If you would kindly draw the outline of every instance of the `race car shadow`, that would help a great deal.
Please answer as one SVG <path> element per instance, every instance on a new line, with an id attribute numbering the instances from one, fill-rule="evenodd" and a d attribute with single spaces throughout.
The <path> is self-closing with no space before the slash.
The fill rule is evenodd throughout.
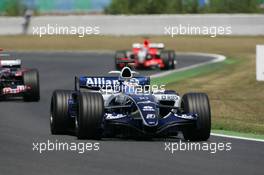
<path id="1" fill-rule="evenodd" d="M 24 102 L 28 103 L 32 103 L 32 101 L 26 101 L 22 98 L 24 97 L 6 97 L 4 98 L 0 98 L 0 102 L 9 102 L 22 103 L 26 103 Z M 33 102 L 35 103 L 34 100 Z"/>
<path id="2" fill-rule="evenodd" d="M 136 142 L 134 141 L 141 142 L 177 142 L 181 140 L 185 140 L 183 138 L 179 137 L 171 137 L 169 138 L 144 138 L 146 139 L 140 138 L 141 139 L 137 138 L 126 138 L 128 139 L 124 138 L 103 138 L 99 141 L 105 142 L 104 141 L 108 142 L 106 141 L 115 141 L 130 142 Z"/>
<path id="3" fill-rule="evenodd" d="M 24 102 L 23 98 L 21 97 L 7 97 L 9 98 L 5 97 L 7 98 L 0 98 L 0 102 Z"/>
<path id="4" fill-rule="evenodd" d="M 112 137 L 106 136 L 108 137 L 103 137 L 100 139 L 83 139 L 85 140 L 102 141 L 102 142 L 113 141 L 117 141 L 132 142 L 136 141 L 143 142 L 177 142 L 181 140 L 184 140 L 183 135 L 180 133 L 179 132 L 177 136 L 161 137 L 145 137 L 127 136 L 116 136 Z M 76 137 L 75 131 L 71 130 L 66 133 L 67 134 L 61 134 L 67 136 L 71 136 Z M 76 140 L 78 140 L 77 137 Z"/>

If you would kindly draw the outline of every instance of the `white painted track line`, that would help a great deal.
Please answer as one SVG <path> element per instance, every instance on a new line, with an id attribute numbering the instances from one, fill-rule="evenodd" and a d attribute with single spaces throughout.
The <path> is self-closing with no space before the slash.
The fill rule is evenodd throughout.
<path id="1" fill-rule="evenodd" d="M 251 138 L 239 136 L 228 135 L 224 134 L 211 133 L 212 136 L 221 137 L 229 138 L 236 139 L 245 140 L 249 141 L 264 142 L 264 140 L 263 139 Z"/>

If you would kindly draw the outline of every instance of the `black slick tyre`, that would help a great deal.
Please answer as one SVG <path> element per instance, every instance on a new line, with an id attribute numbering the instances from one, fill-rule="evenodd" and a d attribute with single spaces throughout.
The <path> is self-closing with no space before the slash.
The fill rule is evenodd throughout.
<path id="1" fill-rule="evenodd" d="M 78 116 L 77 116 L 75 124 L 76 128 L 76 134 L 79 140 L 80 139 L 100 139 L 101 137 L 101 126 L 104 113 L 104 101 L 102 96 L 100 93 L 92 92 L 80 92 L 78 96 Z"/>
<path id="2" fill-rule="evenodd" d="M 186 128 L 183 132 L 184 137 L 186 140 L 195 141 L 204 141 L 208 140 L 210 136 L 211 126 L 211 113 L 209 101 L 208 96 L 204 93 L 186 93 L 182 98 L 182 103 L 181 105 L 185 113 L 190 113 L 197 114 L 197 120 L 195 126 L 191 128 Z"/>

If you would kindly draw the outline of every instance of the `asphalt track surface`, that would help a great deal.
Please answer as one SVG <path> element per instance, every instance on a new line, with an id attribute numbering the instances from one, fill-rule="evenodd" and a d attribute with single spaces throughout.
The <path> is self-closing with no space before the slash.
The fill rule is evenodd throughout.
<path id="1" fill-rule="evenodd" d="M 79 143 L 84 142 L 98 142 L 87 140 L 78 140 L 73 136 L 67 136 L 63 135 L 55 136 L 51 136 L 49 128 L 49 109 L 51 93 L 55 89 L 73 89 L 73 75 L 100 75 L 105 74 L 114 67 L 111 54 L 79 53 L 19 53 L 14 53 L 15 58 L 21 58 L 23 62 L 27 67 L 38 68 L 40 73 L 41 89 L 41 98 L 40 102 L 26 103 L 22 101 L 0 101 L 0 174 L 35 175 L 42 174 L 55 175 L 66 174 L 105 174 L 109 175 L 113 174 L 118 175 L 129 174 L 133 175 L 138 174 L 164 174 L 162 175 L 183 174 L 209 175 L 216 174 L 263 174 L 264 151 L 263 150 L 264 143 L 234 139 L 217 137 L 212 136 L 207 143 L 226 143 L 230 142 L 232 147 L 231 151 L 218 151 L 214 154 L 209 151 L 176 151 L 172 154 L 171 152 L 165 150 L 164 142 L 171 142 L 180 144 L 181 140 L 178 138 L 166 140 L 157 140 L 143 141 L 112 139 L 106 139 L 99 141 L 100 147 L 99 151 L 90 151 L 80 154 L 75 151 L 47 151 L 40 154 L 38 151 L 33 151 L 33 143 L 50 141 L 55 142 Z M 180 56 L 178 59 L 178 68 L 206 61 L 212 58 L 197 56 Z M 143 74 L 152 74 L 154 71 L 144 71 Z"/>

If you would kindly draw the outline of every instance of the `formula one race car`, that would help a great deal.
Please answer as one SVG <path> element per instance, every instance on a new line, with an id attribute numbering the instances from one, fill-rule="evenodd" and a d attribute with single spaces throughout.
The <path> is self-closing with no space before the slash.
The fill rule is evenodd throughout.
<path id="1" fill-rule="evenodd" d="M 162 43 L 151 43 L 150 44 L 148 40 L 145 40 L 144 43 L 145 44 L 135 43 L 131 46 L 133 47 L 132 51 L 122 50 L 124 51 L 117 51 L 115 54 L 115 65 L 117 70 L 121 69 L 126 65 L 122 62 L 125 60 L 133 60 L 133 67 L 138 68 L 136 69 L 155 68 L 159 68 L 163 70 L 165 70 L 174 69 L 176 64 L 177 64 L 175 56 L 175 52 L 172 50 L 164 50 L 164 44 Z"/>
<path id="2" fill-rule="evenodd" d="M 180 130 L 186 140 L 199 141 L 207 140 L 210 136 L 211 124 L 211 117 L 209 100 L 206 94 L 202 93 L 186 93 L 182 98 L 174 91 L 155 88 L 150 85 L 150 78 L 141 76 L 132 76 L 137 72 L 131 71 L 130 67 L 125 67 L 120 71 L 112 71 L 109 73 L 117 73 L 121 75 L 117 76 L 98 77 L 88 76 L 75 77 L 75 90 L 55 90 L 51 98 L 50 117 L 51 134 L 65 134 L 72 132 L 76 134 L 79 139 L 97 139 L 109 137 L 142 138 L 167 137 L 176 136 Z"/>
<path id="3" fill-rule="evenodd" d="M 39 75 L 37 70 L 35 69 L 29 69 L 21 68 L 21 60 L 17 59 L 13 60 L 10 59 L 6 60 L 0 60 L 0 99 L 6 99 L 10 97 L 23 97 L 25 101 L 39 101 L 40 97 L 39 86 Z M 7 56 L 4 54 L 0 54 L 0 56 Z"/>

